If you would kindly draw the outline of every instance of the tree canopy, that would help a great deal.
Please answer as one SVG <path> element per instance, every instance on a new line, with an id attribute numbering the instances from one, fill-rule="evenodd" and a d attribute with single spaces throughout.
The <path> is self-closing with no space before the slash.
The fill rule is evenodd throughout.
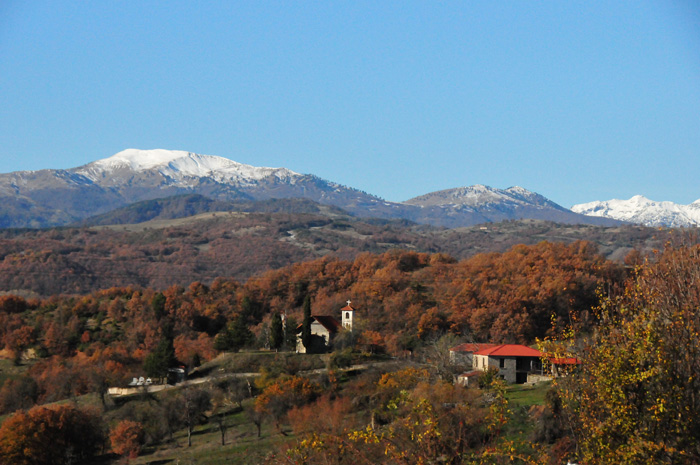
<path id="1" fill-rule="evenodd" d="M 666 463 L 700 463 L 700 419 L 697 414 L 699 407 L 700 375 L 700 247 L 669 247 L 654 260 L 640 265 L 620 296 L 604 298 L 599 308 L 600 324 L 581 354 L 583 364 L 580 373 L 559 382 L 561 394 L 567 406 L 581 453 L 581 461 L 590 464 L 623 463 L 653 464 Z"/>

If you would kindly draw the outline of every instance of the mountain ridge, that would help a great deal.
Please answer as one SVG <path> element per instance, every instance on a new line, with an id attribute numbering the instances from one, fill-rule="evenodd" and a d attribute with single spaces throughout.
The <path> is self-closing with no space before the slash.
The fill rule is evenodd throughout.
<path id="1" fill-rule="evenodd" d="M 671 227 L 692 227 L 700 225 L 700 199 L 690 204 L 685 205 L 667 201 L 656 202 L 641 195 L 636 195 L 627 200 L 615 199 L 604 201 L 596 201 L 574 205 L 572 211 L 582 214 L 604 218 L 609 218 L 652 227 L 664 226 Z"/>
<path id="2" fill-rule="evenodd" d="M 356 216 L 388 219 L 401 218 L 419 223 L 451 228 L 512 219 L 528 218 L 575 224 L 619 225 L 617 220 L 580 215 L 564 208 L 538 194 L 517 186 L 504 190 L 478 185 L 429 193 L 401 203 L 386 201 L 376 196 L 309 174 L 300 174 L 286 168 L 257 167 L 236 162 L 223 157 L 197 154 L 193 152 L 158 149 L 152 150 L 127 149 L 112 156 L 71 169 L 23 171 L 0 175 L 0 227 L 49 227 L 77 223 L 88 218 L 137 202 L 180 195 L 198 194 L 220 201 L 233 201 L 293 198 L 304 198 L 323 204 L 338 207 Z M 450 192 L 454 202 L 441 202 L 435 199 Z"/>

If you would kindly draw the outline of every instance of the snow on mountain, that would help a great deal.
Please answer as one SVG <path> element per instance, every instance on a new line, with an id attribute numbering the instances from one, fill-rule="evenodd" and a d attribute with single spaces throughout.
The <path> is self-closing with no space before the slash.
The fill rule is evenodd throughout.
<path id="1" fill-rule="evenodd" d="M 417 207 L 417 211 L 408 210 L 404 212 L 405 217 L 417 222 L 437 225 L 452 228 L 484 223 L 527 218 L 571 224 L 584 224 L 617 225 L 618 221 L 606 218 L 593 218 L 575 213 L 549 200 L 541 195 L 517 186 L 506 189 L 499 189 L 481 185 L 470 186 L 444 190 L 430 193 L 407 200 L 403 204 L 409 207 Z"/>
<path id="2" fill-rule="evenodd" d="M 184 151 L 175 151 L 159 149 L 153 150 L 147 150 L 127 149 L 108 158 L 96 161 L 79 168 L 75 172 L 97 182 L 109 178 L 113 179 L 114 174 L 129 172 L 141 173 L 151 171 L 174 180 L 182 181 L 186 178 L 210 178 L 222 183 L 230 183 L 243 184 L 261 180 L 271 176 L 286 180 L 291 180 L 301 175 L 285 168 L 277 168 L 257 167 L 236 162 L 222 157 L 198 154 Z"/>
<path id="3" fill-rule="evenodd" d="M 300 174 L 285 168 L 257 167 L 240 163 L 221 157 L 197 154 L 188 151 L 127 149 L 112 156 L 76 168 L 61 170 L 46 170 L 0 174 L 0 227 L 43 227 L 69 224 L 137 202 L 181 195 L 198 194 L 218 201 L 305 198 L 321 204 L 335 206 L 357 216 L 390 219 L 401 218 L 419 223 L 447 227 L 462 227 L 482 223 L 527 218 L 565 223 L 618 224 L 616 220 L 583 216 L 566 209 L 538 194 L 517 186 L 506 189 L 497 189 L 482 185 L 433 192 L 401 203 L 388 202 L 370 194 L 307 174 Z M 700 201 L 695 208 L 700 215 Z"/>
<path id="4" fill-rule="evenodd" d="M 478 184 L 470 186 L 437 191 L 407 200 L 404 204 L 422 206 L 453 206 L 483 207 L 494 204 L 506 204 L 533 207 L 539 207 L 546 206 L 554 208 L 562 208 L 540 195 L 518 186 L 511 187 L 504 190 Z"/>
<path id="5" fill-rule="evenodd" d="M 570 210 L 589 216 L 608 218 L 655 227 L 660 226 L 677 227 L 700 226 L 700 199 L 688 205 L 677 204 L 669 201 L 657 202 L 637 194 L 628 200 L 613 199 L 608 201 L 597 201 L 575 205 Z"/>
<path id="6" fill-rule="evenodd" d="M 109 157 L 72 169 L 31 171 L 0 174 L 0 227 L 42 227 L 69 224 L 137 202 L 187 194 L 199 194 L 214 200 L 255 200 L 305 198 L 322 204 L 337 206 L 359 216 L 396 217 L 403 206 L 399 204 L 388 204 L 377 197 L 309 174 L 300 174 L 285 168 L 257 167 L 236 162 L 222 157 L 203 155 L 185 151 L 128 149 Z"/>

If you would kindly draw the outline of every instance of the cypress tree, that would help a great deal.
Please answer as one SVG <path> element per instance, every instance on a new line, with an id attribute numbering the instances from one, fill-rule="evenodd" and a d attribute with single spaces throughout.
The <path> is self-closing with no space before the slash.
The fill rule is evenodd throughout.
<path id="1" fill-rule="evenodd" d="M 309 294 L 305 298 L 303 305 L 303 310 L 304 318 L 302 324 L 302 343 L 308 352 L 311 350 L 311 340 L 312 342 L 311 325 L 312 321 L 311 314 L 311 300 Z"/>
<path id="2" fill-rule="evenodd" d="M 270 345 L 271 349 L 277 350 L 281 348 L 284 342 L 284 330 L 281 315 L 277 314 L 274 314 L 272 319 L 270 331 Z"/>

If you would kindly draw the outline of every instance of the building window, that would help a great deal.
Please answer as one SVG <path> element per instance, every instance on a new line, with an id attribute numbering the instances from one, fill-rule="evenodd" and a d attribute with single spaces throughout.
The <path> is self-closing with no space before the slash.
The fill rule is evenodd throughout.
<path id="1" fill-rule="evenodd" d="M 506 359 L 503 358 L 499 359 L 499 368 L 505 368 L 505 360 Z"/>

